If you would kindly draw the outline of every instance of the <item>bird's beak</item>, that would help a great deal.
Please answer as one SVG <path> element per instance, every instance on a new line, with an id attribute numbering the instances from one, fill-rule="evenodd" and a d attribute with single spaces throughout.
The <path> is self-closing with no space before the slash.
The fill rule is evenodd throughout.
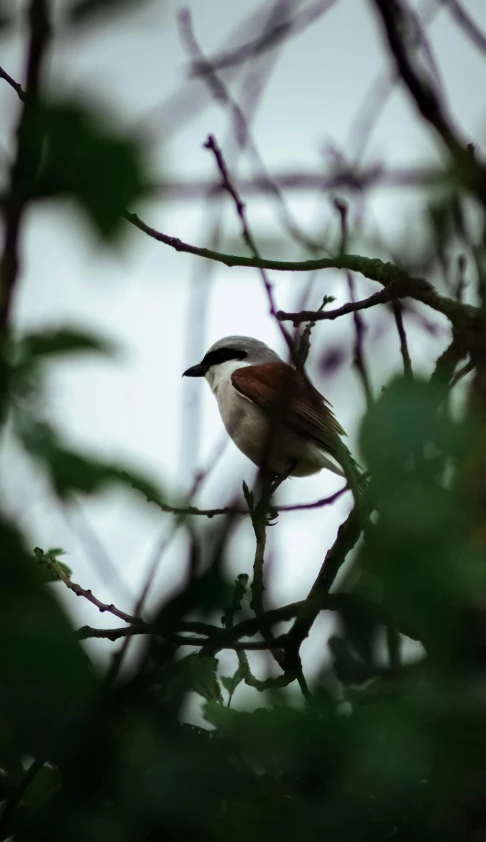
<path id="1" fill-rule="evenodd" d="M 195 377 L 203 377 L 208 372 L 210 366 L 204 363 L 200 363 L 191 367 L 184 372 L 182 376 Z"/>

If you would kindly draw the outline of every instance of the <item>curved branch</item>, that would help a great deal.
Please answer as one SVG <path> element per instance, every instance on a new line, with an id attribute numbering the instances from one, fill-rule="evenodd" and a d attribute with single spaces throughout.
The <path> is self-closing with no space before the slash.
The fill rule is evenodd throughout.
<path id="1" fill-rule="evenodd" d="M 412 297 L 444 315 L 459 329 L 467 326 L 481 329 L 481 310 L 477 307 L 461 303 L 453 299 L 440 295 L 428 281 L 422 278 L 411 276 L 394 264 L 365 256 L 349 254 L 340 254 L 332 258 L 320 258 L 301 261 L 285 261 L 255 258 L 229 254 L 191 245 L 177 238 L 166 235 L 147 225 L 136 214 L 125 212 L 123 217 L 140 230 L 152 238 L 169 246 L 180 252 L 191 254 L 218 262 L 230 267 L 264 268 L 279 271 L 302 272 L 330 269 L 346 269 L 357 272 L 387 288 L 394 284 L 393 295 L 397 297 Z"/>

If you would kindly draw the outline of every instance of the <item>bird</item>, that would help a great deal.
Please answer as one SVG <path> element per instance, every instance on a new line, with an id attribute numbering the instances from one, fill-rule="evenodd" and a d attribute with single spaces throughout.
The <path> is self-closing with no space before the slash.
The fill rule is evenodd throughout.
<path id="1" fill-rule="evenodd" d="M 262 341 L 251 337 L 234 335 L 221 338 L 211 346 L 201 361 L 182 373 L 187 377 L 205 377 L 217 401 L 222 420 L 233 442 L 252 462 L 265 471 L 276 476 L 306 477 L 325 469 L 347 478 L 350 486 L 356 489 L 360 482 L 360 469 L 342 440 L 346 434 L 334 415 L 331 405 L 311 383 L 305 374 L 282 360 L 280 356 Z"/>

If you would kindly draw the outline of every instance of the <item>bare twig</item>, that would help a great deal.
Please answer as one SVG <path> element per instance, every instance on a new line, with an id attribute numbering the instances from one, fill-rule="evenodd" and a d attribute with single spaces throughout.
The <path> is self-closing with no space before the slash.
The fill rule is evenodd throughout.
<path id="1" fill-rule="evenodd" d="M 452 341 L 442 354 L 438 358 L 433 372 L 430 379 L 432 383 L 450 383 L 454 373 L 457 364 L 465 355 L 465 350 L 462 345 L 457 336 L 453 335 Z"/>
<path id="2" fill-rule="evenodd" d="M 358 372 L 363 388 L 368 407 L 373 401 L 369 375 L 365 359 L 363 346 L 365 327 L 362 319 L 359 310 L 364 308 L 353 309 L 353 318 L 355 330 L 354 357 L 354 364 Z M 341 246 L 340 250 L 343 254 L 347 252 L 348 238 L 348 205 L 344 200 L 337 198 L 334 201 L 334 205 L 339 214 L 341 226 Z M 352 304 L 355 304 L 355 284 L 353 274 L 347 270 L 346 275 Z"/>
<path id="3" fill-rule="evenodd" d="M 249 121 L 243 109 L 232 96 L 210 60 L 206 58 L 197 41 L 193 30 L 191 14 L 188 9 L 184 9 L 179 15 L 179 19 L 184 38 L 201 69 L 200 75 L 205 81 L 215 100 L 228 110 L 234 126 L 234 135 L 240 147 L 246 149 L 251 159 L 258 176 L 266 182 L 268 194 L 274 199 L 277 213 L 283 227 L 293 239 L 311 252 L 322 252 L 322 246 L 320 242 L 315 242 L 307 236 L 289 210 L 284 197 L 280 189 L 272 180 L 267 171 L 265 164 L 251 135 Z M 227 186 L 223 178 L 223 187 L 227 190 Z M 229 168 L 225 165 L 226 175 Z M 275 61 L 276 56 L 271 57 Z"/>
<path id="4" fill-rule="evenodd" d="M 333 320 L 342 316 L 372 307 L 379 304 L 388 303 L 395 297 L 399 297 L 406 293 L 402 290 L 391 287 L 387 287 L 386 289 L 378 292 L 365 299 L 358 301 L 353 301 L 333 310 L 303 311 L 292 313 L 293 312 L 277 311 L 277 318 L 281 320 L 290 320 L 296 326 L 300 323 L 308 321 L 314 321 Z"/>
<path id="5" fill-rule="evenodd" d="M 458 0 L 442 0 L 443 5 L 447 7 L 450 13 L 453 18 L 463 31 L 483 54 L 486 53 L 486 35 L 481 31 L 472 18 Z"/>
<path id="6" fill-rule="evenodd" d="M 26 102 L 26 93 L 23 89 L 21 85 L 12 78 L 4 69 L 5 68 L 0 67 L 0 78 L 4 79 L 13 89 L 17 94 L 19 98 L 22 102 Z"/>
<path id="7" fill-rule="evenodd" d="M 261 255 L 249 227 L 246 216 L 245 206 L 237 190 L 230 177 L 221 151 L 214 137 L 210 134 L 204 146 L 214 153 L 216 162 L 222 178 L 223 185 L 233 199 L 237 213 L 241 222 L 242 236 L 254 259 L 261 262 Z M 276 318 L 276 306 L 273 291 L 273 286 L 263 266 L 259 265 L 258 269 L 268 298 L 270 314 Z M 295 361 L 295 351 L 292 339 L 281 322 L 276 320 L 283 338 L 288 348 L 290 357 Z"/>
<path id="8" fill-rule="evenodd" d="M 230 51 L 224 52 L 214 56 L 209 59 L 214 69 L 223 69 L 237 65 L 254 58 L 263 52 L 272 49 L 282 41 L 294 36 L 310 25 L 335 4 L 336 0 L 319 0 L 301 11 L 292 18 L 281 22 L 268 31 L 248 43 L 241 45 Z M 191 75 L 204 75 L 207 71 L 207 62 L 195 61 L 191 69 Z"/>
<path id="9" fill-rule="evenodd" d="M 77 631 L 78 640 L 83 640 L 95 638 L 113 641 L 120 639 L 129 639 L 137 635 L 146 634 L 152 634 L 167 637 L 152 627 L 143 627 L 131 626 L 113 629 L 98 629 L 88 626 L 84 626 Z M 283 635 L 269 642 L 265 640 L 261 641 L 253 641 L 223 640 L 218 644 L 218 649 L 231 649 L 235 651 L 258 651 L 267 650 L 274 646 L 281 646 L 287 637 Z M 207 643 L 207 639 L 200 637 L 194 637 L 175 634 L 170 634 L 166 639 L 172 644 L 178 646 L 187 646 L 204 647 Z"/>
<path id="10" fill-rule="evenodd" d="M 120 619 L 130 624 L 145 626 L 144 622 L 140 617 L 131 615 L 122 611 L 112 604 L 107 604 L 102 602 L 94 596 L 91 590 L 83 588 L 78 584 L 72 581 L 64 571 L 55 558 L 44 552 L 39 548 L 35 548 L 34 552 L 39 561 L 43 563 L 47 563 L 66 586 L 70 590 L 78 597 L 83 597 L 92 604 L 102 613 L 110 613 Z"/>
<path id="11" fill-rule="evenodd" d="M 423 167 L 396 169 L 388 169 L 375 165 L 359 168 L 350 164 L 331 173 L 295 171 L 280 172 L 266 177 L 262 175 L 253 175 L 249 177 L 241 177 L 239 181 L 241 192 L 246 196 L 267 195 L 273 192 L 275 186 L 280 191 L 312 192 L 344 190 L 361 193 L 375 189 L 405 187 L 426 187 L 435 185 L 443 182 L 444 174 L 443 170 L 437 168 Z M 182 180 L 174 180 L 152 185 L 155 191 L 160 190 L 166 200 L 177 201 L 188 201 L 206 197 L 210 202 L 219 199 L 223 187 L 215 188 L 212 182 L 200 179 Z"/>
<path id="12" fill-rule="evenodd" d="M 458 370 L 452 378 L 450 382 L 449 387 L 451 389 L 462 379 L 468 374 L 475 370 L 475 364 L 471 359 Z"/>
<path id="13" fill-rule="evenodd" d="M 233 515 L 248 516 L 249 512 L 247 508 L 240 508 L 236 506 L 228 506 L 219 508 L 205 509 L 200 509 L 193 506 L 181 507 L 171 506 L 156 499 L 151 498 L 147 498 L 148 502 L 153 503 L 159 507 L 164 512 L 182 515 L 207 517 L 209 519 L 221 515 Z M 343 494 L 349 489 L 346 484 L 343 488 L 329 496 L 312 502 L 299 504 L 274 506 L 273 509 L 277 513 L 301 510 L 309 510 L 319 508 L 333 504 Z"/>
<path id="14" fill-rule="evenodd" d="M 413 372 L 404 323 L 403 318 L 403 314 L 400 302 L 394 300 L 392 303 L 393 312 L 399 338 L 400 344 L 400 351 L 402 356 L 404 372 L 404 376 L 410 379 L 413 379 Z"/>

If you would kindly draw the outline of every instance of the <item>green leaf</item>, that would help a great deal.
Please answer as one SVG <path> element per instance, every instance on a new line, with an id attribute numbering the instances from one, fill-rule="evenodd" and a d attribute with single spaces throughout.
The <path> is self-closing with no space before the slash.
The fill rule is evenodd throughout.
<path id="1" fill-rule="evenodd" d="M 34 557 L 38 565 L 40 580 L 44 583 L 49 583 L 59 581 L 60 577 L 56 569 L 58 568 L 69 577 L 72 575 L 72 570 L 65 564 L 57 560 L 56 555 L 63 554 L 63 550 L 48 551 L 45 553 L 39 548 L 34 548 Z"/>
<path id="2" fill-rule="evenodd" d="M 147 182 L 144 163 L 144 152 L 139 141 L 113 128 L 112 121 L 108 122 L 106 116 L 83 104 L 71 102 L 39 105 L 33 119 L 33 124 L 29 133 L 32 137 L 32 147 L 29 152 L 32 165 L 26 167 L 26 181 L 24 188 L 32 198 L 70 197 L 76 201 L 97 233 L 104 239 L 114 238 L 124 223 L 121 216 L 125 208 L 147 193 Z M 43 144 L 39 163 L 38 145 Z"/>
<path id="3" fill-rule="evenodd" d="M 6 727 L 8 736 L 21 754 L 53 757 L 65 750 L 66 739 L 75 732 L 93 699 L 96 686 L 91 665 L 63 611 L 55 599 L 52 591 L 44 587 L 40 580 L 38 564 L 27 550 L 19 533 L 5 520 L 0 518 L 0 726 L 0 742 Z"/>
<path id="4" fill-rule="evenodd" d="M 190 689 L 197 693 L 207 700 L 221 703 L 223 701 L 221 691 L 217 677 L 218 659 L 212 656 L 202 656 L 197 654 L 193 654 L 184 659 L 184 663 L 188 678 Z"/>
<path id="5" fill-rule="evenodd" d="M 228 693 L 230 698 L 232 697 L 236 689 L 239 685 L 244 679 L 245 671 L 239 666 L 233 676 L 220 676 L 221 683 Z"/>
<path id="6" fill-rule="evenodd" d="M 10 355 L 22 360 L 51 358 L 55 356 L 90 352 L 113 355 L 115 349 L 115 345 L 103 337 L 72 328 L 62 328 L 29 333 L 16 342 L 10 350 Z"/>
<path id="7" fill-rule="evenodd" d="M 215 701 L 208 701 L 203 708 L 204 718 L 206 722 L 218 729 L 229 729 L 235 721 L 238 715 L 230 708 Z"/>
<path id="8" fill-rule="evenodd" d="M 156 486 L 144 477 L 121 466 L 95 459 L 87 455 L 78 453 L 65 446 L 48 423 L 24 419 L 23 424 L 18 431 L 21 440 L 29 454 L 40 462 L 49 473 L 51 482 L 57 494 L 65 500 L 73 492 L 92 494 L 109 486 L 118 485 L 141 490 L 153 499 L 161 500 L 162 496 Z"/>

